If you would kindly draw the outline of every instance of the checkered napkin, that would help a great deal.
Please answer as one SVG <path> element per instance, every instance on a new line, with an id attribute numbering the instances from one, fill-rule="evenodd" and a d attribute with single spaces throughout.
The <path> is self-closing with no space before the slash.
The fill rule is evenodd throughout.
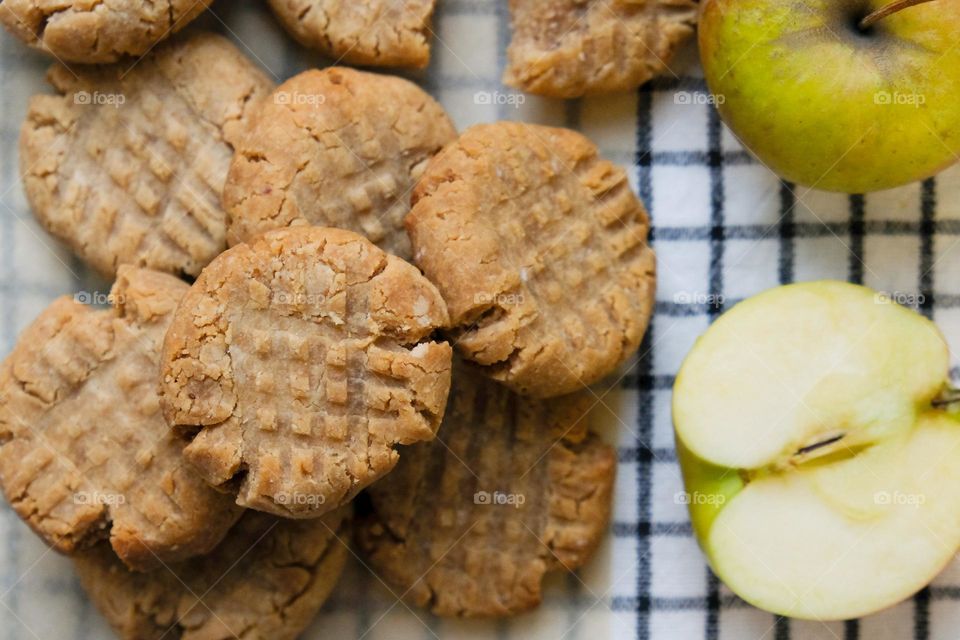
<path id="1" fill-rule="evenodd" d="M 606 157 L 627 166 L 634 186 L 650 210 L 660 278 L 656 313 L 638 358 L 606 383 L 595 415 L 605 437 L 620 448 L 613 527 L 594 561 L 580 573 L 549 576 L 541 609 L 505 622 L 442 621 L 405 605 L 356 561 L 306 638 L 419 638 L 722 639 L 952 639 L 960 636 L 960 562 L 954 564 L 912 600 L 864 620 L 828 624 L 783 620 L 742 603 L 712 576 L 691 534 L 674 448 L 669 407 L 673 378 L 687 350 L 718 314 L 741 299 L 781 283 L 826 278 L 860 282 L 912 302 L 938 323 L 951 343 L 955 368 L 960 350 L 960 168 L 925 183 L 866 197 L 825 194 L 783 183 L 752 159 L 723 127 L 708 101 L 692 43 L 663 79 L 630 94 L 563 102 L 516 94 L 500 84 L 509 32 L 505 0 L 440 0 L 431 68 L 416 79 L 442 102 L 461 129 L 476 122 L 511 119 L 578 128 L 597 143 Z M 82 291 L 105 294 L 109 288 L 34 224 L 20 186 L 16 142 L 29 95 L 46 90 L 42 77 L 48 61 L 3 33 L 0 40 L 0 333 L 5 354 L 21 329 L 57 295 Z M 0 638 L 89 639 L 111 637 L 110 631 L 82 595 L 68 561 L 49 551 L 6 507 L 0 513 Z M 327 61 L 294 46 L 259 3 L 220 1 L 200 23 L 228 35 L 279 80 Z"/>

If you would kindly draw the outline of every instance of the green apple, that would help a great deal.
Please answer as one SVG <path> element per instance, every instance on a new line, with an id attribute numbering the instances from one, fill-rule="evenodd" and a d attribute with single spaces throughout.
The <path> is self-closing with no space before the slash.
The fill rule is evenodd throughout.
<path id="1" fill-rule="evenodd" d="M 673 415 L 678 449 L 694 531 L 714 571 L 735 593 L 756 606 L 786 616 L 824 620 L 850 619 L 891 606 L 927 585 L 960 548 L 960 414 L 950 411 L 949 354 L 944 338 L 931 321 L 862 286 L 826 281 L 777 287 L 741 303 L 719 318 L 694 346 L 681 367 L 674 386 Z"/>
<path id="2" fill-rule="evenodd" d="M 704 0 L 699 28 L 699 45 L 706 79 L 724 121 L 747 147 L 777 174 L 791 181 L 815 188 L 850 193 L 860 193 L 890 188 L 932 176 L 960 158 L 960 39 L 960 3 L 955 0 L 898 0 Z M 863 18 L 886 5 L 901 9 L 862 29 Z"/>

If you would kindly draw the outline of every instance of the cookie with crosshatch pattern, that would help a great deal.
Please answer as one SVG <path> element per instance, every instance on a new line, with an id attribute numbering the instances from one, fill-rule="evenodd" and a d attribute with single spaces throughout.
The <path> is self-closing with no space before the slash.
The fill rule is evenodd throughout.
<path id="1" fill-rule="evenodd" d="M 480 365 L 487 374 L 525 395 L 548 397 L 571 392 L 598 381 L 628 359 L 640 344 L 653 309 L 655 288 L 655 256 L 647 244 L 649 221 L 645 209 L 631 189 L 624 170 L 599 157 L 596 145 L 575 131 L 514 122 L 472 126 L 431 161 L 413 192 L 413 207 L 405 222 L 414 248 L 414 261 L 443 294 L 451 317 L 451 334 L 462 356 Z"/>
<path id="2" fill-rule="evenodd" d="M 162 403 L 167 422 L 191 440 L 184 453 L 210 483 L 237 494 L 237 504 L 289 517 L 315 517 L 351 500 L 360 490 L 392 469 L 399 455 L 394 446 L 432 439 L 442 416 L 450 382 L 452 350 L 447 343 L 431 341 L 431 335 L 449 319 L 439 292 L 415 267 L 387 253 L 352 231 L 304 226 L 273 231 L 224 252 L 203 271 L 178 309 L 165 341 L 162 360 Z"/>
<path id="3" fill-rule="evenodd" d="M 128 572 L 103 545 L 78 556 L 74 563 L 82 585 L 92 601 L 123 640 L 155 640 L 174 638 L 181 640 L 215 640 L 234 638 L 293 640 L 308 626 L 337 583 L 348 555 L 350 508 L 345 507 L 317 519 L 302 521 L 282 519 L 249 510 L 216 549 L 206 556 L 143 573 Z"/>
<path id="4" fill-rule="evenodd" d="M 678 48 L 693 35 L 699 12 L 698 0 L 509 0 L 514 35 L 508 47 L 508 65 L 504 74 L 505 84 L 536 94 L 567 98 L 634 89 L 666 71 Z"/>
<path id="5" fill-rule="evenodd" d="M 219 200 L 237 139 L 244 133 L 252 106 L 270 91 L 271 82 L 224 37 L 201 33 L 165 44 L 131 68 L 121 64 L 72 70 L 56 64 L 47 75 L 58 94 L 33 96 L 21 133 L 20 161 L 26 195 L 39 222 L 97 270 L 112 277 L 120 264 L 133 264 L 176 274 L 197 275 L 202 267 L 225 248 L 226 216 Z"/>
<path id="6" fill-rule="evenodd" d="M 442 616 L 507 616 L 533 608 L 541 601 L 541 580 L 548 571 L 577 569 L 590 559 L 609 523 L 616 460 L 615 451 L 587 429 L 587 421 L 595 397 L 586 392 L 546 401 L 522 397 L 464 367 L 456 368 L 448 406 L 435 441 L 411 446 L 388 478 L 367 489 L 370 507 L 357 523 L 357 541 L 372 569 L 412 602 Z"/>
<path id="7" fill-rule="evenodd" d="M 344 2 L 340 0 L 270 0 L 269 3 L 275 14 L 290 34 L 303 45 L 320 50 L 340 62 L 356 65 L 377 66 L 425 67 L 429 61 L 431 28 L 430 23 L 436 0 L 366 0 L 362 2 Z"/>
<path id="8" fill-rule="evenodd" d="M 363 234 L 380 247 L 406 260 L 410 256 L 409 243 L 402 221 L 409 210 L 410 192 L 429 158 L 456 137 L 456 131 L 442 107 L 415 84 L 400 78 L 337 67 L 304 72 L 279 86 L 255 113 L 250 134 L 237 148 L 224 191 L 224 204 L 230 216 L 228 242 L 232 245 L 271 229 L 304 224 L 344 228 Z"/>
<path id="9" fill-rule="evenodd" d="M 138 0 L 112 0 L 108 2 L 85 0 L 6 0 L 0 3 L 0 22 L 13 34 L 34 48 L 44 51 L 65 62 L 76 63 L 111 63 L 127 56 L 140 56 L 188 24 L 209 6 L 213 0 L 169 0 L 163 3 L 145 2 Z"/>
<path id="10" fill-rule="evenodd" d="M 0 367 L 0 484 L 15 512 L 50 545 L 62 552 L 73 552 L 107 537 L 114 552 L 128 565 L 141 569 L 207 552 L 219 541 L 240 514 L 230 498 L 211 489 L 182 458 L 182 441 L 171 435 L 160 411 L 157 389 L 160 346 L 178 300 L 189 290 L 186 284 L 163 273 L 122 267 L 111 293 L 113 309 L 100 311 L 68 297 L 57 298 L 23 333 L 14 349 Z"/>

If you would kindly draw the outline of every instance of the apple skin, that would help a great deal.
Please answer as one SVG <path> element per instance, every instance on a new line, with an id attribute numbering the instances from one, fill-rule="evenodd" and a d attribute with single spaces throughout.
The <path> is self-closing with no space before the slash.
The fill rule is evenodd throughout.
<path id="1" fill-rule="evenodd" d="M 868 34 L 860 34 L 854 25 L 863 17 L 893 0 L 704 0 L 698 36 L 705 77 L 724 121 L 744 144 L 773 171 L 789 181 L 828 191 L 859 193 L 883 190 L 930 177 L 956 162 L 960 154 L 960 46 L 960 1 L 940 0 L 907 8 L 876 23 Z"/>
<path id="2" fill-rule="evenodd" d="M 705 546 L 703 541 L 709 540 L 710 528 L 726 503 L 733 499 L 746 484 L 736 470 L 711 464 L 696 457 L 678 438 L 676 448 L 685 488 L 688 508 L 695 537 Z M 710 500 L 698 500 L 700 496 L 714 498 Z"/>

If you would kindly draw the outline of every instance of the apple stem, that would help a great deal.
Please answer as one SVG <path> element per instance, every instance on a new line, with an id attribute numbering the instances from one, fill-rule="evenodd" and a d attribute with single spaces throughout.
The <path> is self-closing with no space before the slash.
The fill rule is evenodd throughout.
<path id="1" fill-rule="evenodd" d="M 933 0 L 896 0 L 863 18 L 859 24 L 860 31 L 867 31 L 877 22 L 891 15 L 907 8 L 931 1 Z"/>
<path id="2" fill-rule="evenodd" d="M 960 403 L 960 389 L 947 389 L 938 397 L 932 402 L 932 406 L 936 408 L 943 408 Z"/>

